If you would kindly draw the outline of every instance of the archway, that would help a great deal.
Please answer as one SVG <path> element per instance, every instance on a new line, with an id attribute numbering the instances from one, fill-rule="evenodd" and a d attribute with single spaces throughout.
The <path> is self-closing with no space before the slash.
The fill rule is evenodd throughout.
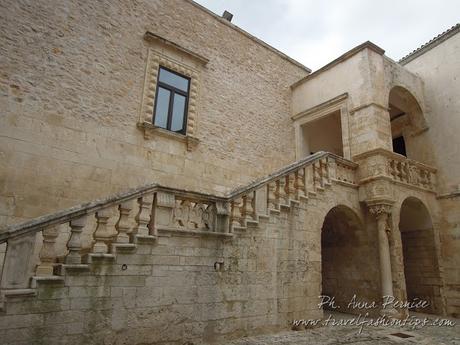
<path id="1" fill-rule="evenodd" d="M 434 233 L 432 221 L 428 211 L 424 204 L 419 200 L 413 197 L 406 198 L 401 206 L 399 227 L 402 241 L 404 270 L 407 296 L 408 300 L 421 299 L 429 302 L 430 306 L 421 310 L 413 310 L 415 311 L 438 314 L 442 313 L 441 288 L 441 282 L 439 268 L 434 241 Z"/>
<path id="2" fill-rule="evenodd" d="M 323 222 L 321 238 L 322 258 L 322 294 L 335 298 L 335 305 L 340 307 L 340 312 L 362 313 L 362 310 L 347 307 L 355 294 L 357 300 L 371 303 L 379 300 L 379 279 L 377 250 L 372 246 L 373 242 L 358 216 L 350 208 L 341 205 L 333 208 L 328 212 Z M 328 309 L 326 304 L 324 309 Z"/>
<path id="3" fill-rule="evenodd" d="M 422 110 L 417 100 L 408 90 L 400 86 L 395 86 L 390 90 L 389 97 L 389 110 L 391 125 L 391 129 L 393 144 L 393 150 L 394 152 L 416 160 L 421 160 L 421 155 L 418 151 L 413 138 L 416 135 L 424 131 L 427 127 Z"/>

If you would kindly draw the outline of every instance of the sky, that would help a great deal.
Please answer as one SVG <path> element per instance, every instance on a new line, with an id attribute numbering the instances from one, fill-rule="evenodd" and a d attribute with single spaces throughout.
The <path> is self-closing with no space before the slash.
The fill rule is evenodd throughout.
<path id="1" fill-rule="evenodd" d="M 352 48 L 368 40 L 376 44 L 385 50 L 388 57 L 398 60 L 439 34 L 460 22 L 460 0 L 315 0 L 194 0 L 220 16 L 226 10 L 233 14 L 232 23 L 274 47 L 313 70 L 316 70 Z"/>

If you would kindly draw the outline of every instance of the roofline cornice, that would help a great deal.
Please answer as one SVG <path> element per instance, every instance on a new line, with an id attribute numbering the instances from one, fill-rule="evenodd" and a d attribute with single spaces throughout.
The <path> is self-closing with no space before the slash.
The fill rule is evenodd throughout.
<path id="1" fill-rule="evenodd" d="M 434 38 L 428 42 L 402 58 L 398 62 L 399 64 L 404 65 L 408 63 L 429 51 L 448 39 L 456 34 L 460 32 L 460 22 L 449 29 Z"/>
<path id="2" fill-rule="evenodd" d="M 324 72 L 330 69 L 348 59 L 365 49 L 369 49 L 375 52 L 380 55 L 384 55 L 385 51 L 381 48 L 375 44 L 369 41 L 367 41 L 353 48 L 337 58 L 314 72 L 303 78 L 291 85 L 291 90 L 306 81 L 311 79 Z"/>

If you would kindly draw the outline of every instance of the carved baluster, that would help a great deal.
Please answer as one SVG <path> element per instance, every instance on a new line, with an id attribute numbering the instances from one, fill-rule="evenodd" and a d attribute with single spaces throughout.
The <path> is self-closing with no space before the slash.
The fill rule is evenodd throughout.
<path id="1" fill-rule="evenodd" d="M 81 254 L 80 252 L 82 247 L 81 234 L 86 224 L 87 217 L 83 215 L 82 217 L 74 219 L 70 221 L 70 225 L 71 231 L 69 240 L 67 245 L 69 252 L 66 257 L 65 262 L 67 264 L 81 264 Z"/>
<path id="2" fill-rule="evenodd" d="M 286 177 L 286 187 L 287 201 L 289 201 L 289 199 L 296 199 L 296 193 L 295 182 L 296 178 L 295 173 L 292 173 L 287 176 Z"/>
<path id="3" fill-rule="evenodd" d="M 118 233 L 116 239 L 116 243 L 129 243 L 130 238 L 129 237 L 128 233 L 130 229 L 128 219 L 129 219 L 129 215 L 132 209 L 132 200 L 121 203 L 119 206 L 119 218 L 117 223 L 116 224 L 116 228 Z"/>
<path id="4" fill-rule="evenodd" d="M 255 217 L 254 192 L 251 192 L 244 196 L 243 197 L 243 218 L 247 220 L 251 220 L 255 219 Z"/>
<path id="5" fill-rule="evenodd" d="M 271 209 L 278 209 L 278 205 L 277 192 L 276 190 L 277 186 L 276 182 L 271 182 L 267 184 L 267 194 L 268 208 Z"/>
<path id="6" fill-rule="evenodd" d="M 277 197 L 281 203 L 286 205 L 287 204 L 286 195 L 286 189 L 285 191 L 286 183 L 286 179 L 283 177 L 277 181 Z"/>
<path id="7" fill-rule="evenodd" d="M 242 219 L 241 210 L 240 208 L 242 203 L 242 199 L 241 198 L 237 198 L 231 202 L 231 223 L 232 227 L 239 226 L 241 226 Z"/>
<path id="8" fill-rule="evenodd" d="M 43 245 L 39 253 L 40 263 L 36 268 L 36 276 L 48 276 L 53 275 L 54 265 L 56 258 L 56 253 L 55 246 L 56 240 L 59 234 L 59 226 L 52 226 L 42 231 L 43 239 Z"/>
<path id="9" fill-rule="evenodd" d="M 153 202 L 154 194 L 148 194 L 150 195 L 145 195 L 137 200 L 139 206 L 139 210 L 135 218 L 136 224 L 133 230 L 132 235 L 145 236 L 149 236 L 149 231 L 148 224 L 150 223 L 152 207 Z"/>
<path id="10" fill-rule="evenodd" d="M 313 164 L 312 164 L 304 168 L 305 176 L 305 184 L 306 195 L 308 195 L 308 191 L 313 189 L 313 191 L 315 187 L 314 178 L 314 168 Z"/>
<path id="11" fill-rule="evenodd" d="M 322 162 L 320 159 L 316 164 L 316 162 L 314 163 L 315 181 L 315 187 L 323 187 L 323 173 Z"/>
<path id="12" fill-rule="evenodd" d="M 108 253 L 108 245 L 111 239 L 112 234 L 108 228 L 107 223 L 110 216 L 110 209 L 101 209 L 96 214 L 97 226 L 94 235 L 95 243 L 93 247 L 93 253 Z"/>
<path id="13" fill-rule="evenodd" d="M 335 159 L 329 159 L 328 157 L 327 164 L 328 162 L 328 166 L 329 178 L 332 179 L 338 179 L 337 168 L 338 164 Z"/>
<path id="14" fill-rule="evenodd" d="M 321 168 L 322 185 L 328 184 L 332 181 L 330 181 L 329 170 L 328 157 L 324 157 L 326 158 L 321 158 L 320 162 L 321 166 L 322 170 Z"/>
<path id="15" fill-rule="evenodd" d="M 305 196 L 305 183 L 304 168 L 300 168 L 295 174 L 295 187 L 296 199 L 298 199 L 303 196 Z"/>

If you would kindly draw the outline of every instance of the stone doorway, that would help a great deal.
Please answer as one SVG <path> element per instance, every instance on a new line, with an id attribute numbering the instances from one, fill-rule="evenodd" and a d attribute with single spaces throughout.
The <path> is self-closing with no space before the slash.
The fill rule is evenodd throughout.
<path id="1" fill-rule="evenodd" d="M 327 213 L 323 223 L 321 241 L 322 263 L 322 294 L 335 298 L 335 305 L 341 307 L 335 311 L 357 314 L 362 313 L 362 310 L 350 308 L 349 304 L 355 294 L 357 300 L 369 303 L 379 300 L 379 292 L 378 250 L 372 246 L 377 242 L 372 240 L 368 231 L 354 211 L 345 206 L 336 206 Z M 324 309 L 330 309 L 326 305 Z"/>
<path id="2" fill-rule="evenodd" d="M 434 233 L 432 221 L 429 212 L 423 203 L 416 198 L 410 197 L 403 202 L 401 207 L 399 227 L 401 234 L 403 253 L 404 272 L 405 276 L 407 297 L 409 301 L 416 299 L 421 299 L 429 302 L 430 306 L 421 310 L 414 309 L 413 311 L 438 314 L 442 314 L 441 287 L 441 281 L 434 239 Z"/>

